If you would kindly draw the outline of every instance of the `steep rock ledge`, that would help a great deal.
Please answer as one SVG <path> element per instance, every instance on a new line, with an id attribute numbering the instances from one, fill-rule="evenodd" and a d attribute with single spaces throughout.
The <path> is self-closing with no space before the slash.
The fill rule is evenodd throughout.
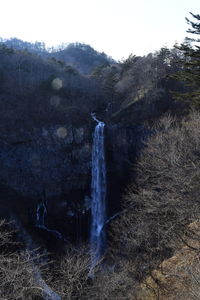
<path id="1" fill-rule="evenodd" d="M 88 233 L 90 221 L 90 195 L 91 173 L 92 139 L 93 131 L 95 124 L 87 119 L 79 125 L 71 123 L 48 126 L 31 126 L 28 121 L 17 124 L 17 127 L 12 126 L 1 132 L 0 139 L 0 162 L 1 166 L 0 173 L 1 211 L 3 215 L 8 215 L 13 212 L 18 215 L 24 224 L 33 228 L 35 226 L 37 206 L 40 201 L 45 200 L 47 204 L 48 217 L 47 222 L 49 227 L 57 230 L 63 233 L 72 240 L 86 239 Z M 107 200 L 108 218 L 110 217 L 120 209 L 120 202 L 121 194 L 130 175 L 133 171 L 133 167 L 135 158 L 142 146 L 142 140 L 147 135 L 147 131 L 142 125 L 138 126 L 135 125 L 126 127 L 119 123 L 114 125 L 108 124 L 106 130 L 107 184 Z"/>

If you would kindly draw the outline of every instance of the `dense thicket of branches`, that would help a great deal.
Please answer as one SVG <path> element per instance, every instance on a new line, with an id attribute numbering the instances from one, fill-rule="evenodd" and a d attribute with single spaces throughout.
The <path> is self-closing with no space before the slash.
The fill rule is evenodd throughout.
<path id="1" fill-rule="evenodd" d="M 184 241 L 184 236 L 190 234 L 187 224 L 199 218 L 200 212 L 199 204 L 200 158 L 200 114 L 197 112 L 192 112 L 189 116 L 183 119 L 181 123 L 169 115 L 164 116 L 152 129 L 154 133 L 145 143 L 145 147 L 142 152 L 134 168 L 137 174 L 136 181 L 129 185 L 125 194 L 123 202 L 124 210 L 120 218 L 115 221 L 112 226 L 113 235 L 111 235 L 112 247 L 116 257 L 122 257 L 132 263 L 136 269 L 135 275 L 137 279 L 141 279 L 167 257 L 171 256 L 178 248 L 179 241 Z"/>
<path id="2" fill-rule="evenodd" d="M 32 300 L 55 299 L 47 296 L 47 288 L 60 296 L 62 300 L 83 299 L 92 299 L 96 300 L 103 299 L 122 299 L 126 293 L 128 299 L 133 299 L 134 292 L 135 287 L 133 279 L 127 276 L 132 268 L 128 263 L 123 263 L 119 262 L 117 267 L 110 267 L 97 265 L 91 274 L 90 265 L 90 259 L 89 250 L 86 246 L 77 248 L 68 246 L 62 256 L 58 257 L 53 261 L 48 258 L 47 254 L 43 255 L 39 248 L 31 251 L 24 250 L 24 246 L 15 240 L 15 233 L 10 231 L 9 224 L 2 220 L 0 222 L 0 298 L 11 300 Z"/>
<path id="3" fill-rule="evenodd" d="M 32 266 L 37 263 L 38 256 L 36 254 L 35 258 L 29 253 L 26 251 L 20 250 L 19 244 L 14 243 L 13 235 L 5 221 L 1 220 L 0 223 L 0 298 L 3 299 L 15 300 L 30 299 L 41 299 L 42 293 L 41 287 L 34 276 Z"/>
<path id="4" fill-rule="evenodd" d="M 131 55 L 127 60 L 117 63 L 103 53 L 99 53 L 86 44 L 74 44 L 47 51 L 43 43 L 28 43 L 15 39 L 0 43 L 0 121 L 1 137 L 4 141 L 9 132 L 15 132 L 39 126 L 52 126 L 58 123 L 80 126 L 89 120 L 91 111 L 95 111 L 110 122 L 119 122 L 120 126 L 128 126 L 148 120 L 151 125 L 147 130 L 153 134 L 143 143 L 143 149 L 132 167 L 135 175 L 126 189 L 122 201 L 122 210 L 114 221 L 109 224 L 109 248 L 106 260 L 91 273 L 89 252 L 87 248 L 67 248 L 61 257 L 51 263 L 47 263 L 45 270 L 38 257 L 13 244 L 13 238 L 2 221 L 0 225 L 0 298 L 13 300 L 30 299 L 43 299 L 44 286 L 38 283 L 35 265 L 46 281 L 64 300 L 73 299 L 137 299 L 137 290 L 140 282 L 165 259 L 174 254 L 181 244 L 187 244 L 188 236 L 192 239 L 200 240 L 187 225 L 199 219 L 200 211 L 199 203 L 200 159 L 200 115 L 198 111 L 192 111 L 188 114 L 182 114 L 183 106 L 174 101 L 171 92 L 176 90 L 176 97 L 198 106 L 200 102 L 200 49 L 195 38 L 172 49 L 162 48 L 157 52 L 143 57 Z M 188 32 L 195 35 L 200 35 L 200 16 L 191 14 L 197 22 L 187 20 L 191 28 Z M 199 265 L 193 273 L 199 281 Z M 193 294 L 200 298 L 198 287 Z"/>

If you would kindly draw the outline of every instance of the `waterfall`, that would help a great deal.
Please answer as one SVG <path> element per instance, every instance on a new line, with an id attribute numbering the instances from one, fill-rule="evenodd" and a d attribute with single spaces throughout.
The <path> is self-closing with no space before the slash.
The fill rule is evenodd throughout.
<path id="1" fill-rule="evenodd" d="M 45 201 L 44 200 L 40 202 L 37 207 L 36 218 L 36 227 L 47 231 L 50 232 L 59 239 L 64 240 L 65 240 L 61 234 L 61 233 L 56 230 L 50 229 L 45 225 L 45 221 L 47 216 L 47 210 Z"/>
<path id="2" fill-rule="evenodd" d="M 94 114 L 92 114 L 93 119 L 97 122 L 95 129 L 93 138 L 92 161 L 92 172 L 91 195 L 91 220 L 90 243 L 91 247 L 92 267 L 94 267 L 100 258 L 103 253 L 105 245 L 106 239 L 104 226 L 106 221 L 106 207 L 105 203 L 106 191 L 106 165 L 105 161 L 104 140 L 104 133 L 105 123 L 98 120 Z"/>

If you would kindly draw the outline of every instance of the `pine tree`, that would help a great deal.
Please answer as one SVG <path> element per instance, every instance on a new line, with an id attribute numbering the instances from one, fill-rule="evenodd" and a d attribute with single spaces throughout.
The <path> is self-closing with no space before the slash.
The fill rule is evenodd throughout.
<path id="1" fill-rule="evenodd" d="M 200 107 L 200 49 L 199 42 L 200 44 L 200 39 L 196 38 L 186 38 L 184 43 L 176 47 L 181 51 L 182 55 L 181 60 L 181 70 L 176 74 L 175 78 L 185 83 L 186 88 L 186 92 L 182 93 L 175 93 L 175 98 L 183 100 L 196 106 Z M 195 15 L 190 13 L 195 20 L 195 22 L 193 22 L 187 18 L 185 19 L 190 26 L 187 32 L 194 35 L 200 35 L 200 15 Z"/>

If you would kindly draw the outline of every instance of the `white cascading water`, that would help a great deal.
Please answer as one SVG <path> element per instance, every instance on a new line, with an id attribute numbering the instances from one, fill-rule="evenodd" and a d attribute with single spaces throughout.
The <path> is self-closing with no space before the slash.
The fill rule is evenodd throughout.
<path id="1" fill-rule="evenodd" d="M 47 214 L 47 210 L 46 205 L 44 201 L 42 201 L 38 204 L 37 208 L 36 219 L 36 227 L 40 228 L 49 232 L 50 232 L 59 239 L 64 240 L 64 239 L 61 234 L 61 233 L 56 230 L 50 229 L 45 225 L 45 221 Z"/>
<path id="2" fill-rule="evenodd" d="M 91 249 L 92 267 L 94 267 L 100 258 L 103 253 L 105 245 L 106 239 L 104 227 L 105 227 L 106 217 L 106 206 L 105 202 L 106 194 L 106 164 L 105 160 L 104 139 L 104 133 L 105 123 L 101 122 L 96 118 L 95 114 L 92 114 L 92 118 L 97 122 L 95 129 L 93 138 L 92 161 L 92 173 L 91 196 L 91 224 L 90 241 Z"/>

